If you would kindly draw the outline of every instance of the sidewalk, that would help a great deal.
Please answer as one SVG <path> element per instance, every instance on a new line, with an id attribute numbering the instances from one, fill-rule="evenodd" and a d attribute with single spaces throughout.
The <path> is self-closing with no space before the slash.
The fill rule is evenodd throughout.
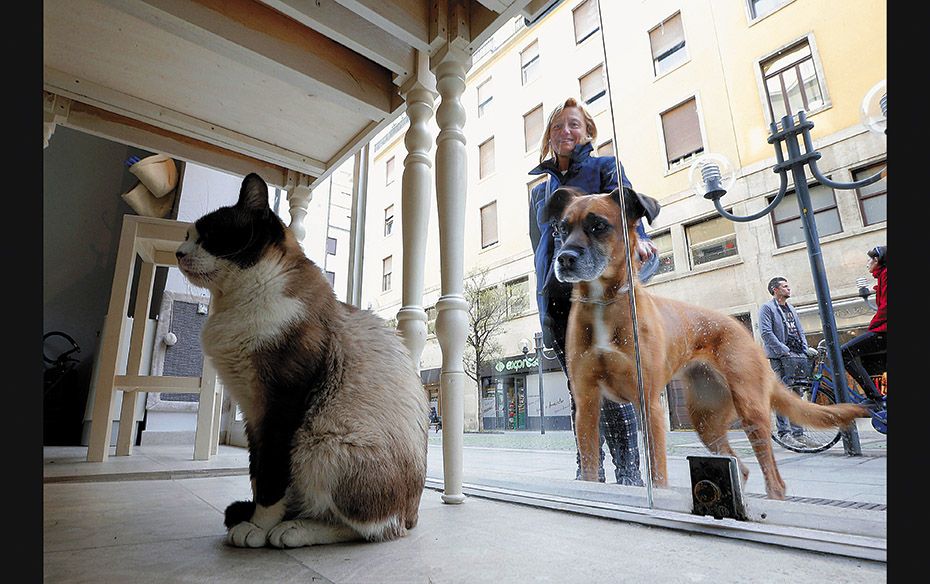
<path id="1" fill-rule="evenodd" d="M 548 582 L 561 584 L 719 582 L 762 583 L 792 581 L 821 582 L 887 582 L 887 563 L 699 533 L 675 530 L 525 504 L 515 504 L 470 493 L 463 505 L 443 505 L 433 477 L 422 497 L 419 525 L 401 540 L 379 544 L 354 543 L 287 550 L 243 550 L 224 545 L 223 510 L 231 501 L 250 497 L 247 450 L 223 445 L 210 461 L 191 461 L 192 446 L 138 446 L 131 457 L 112 457 L 105 463 L 86 463 L 86 447 L 44 448 L 43 581 L 52 583 L 167 582 L 306 582 L 359 584 L 533 583 Z M 590 499 L 615 496 L 626 487 L 564 479 L 566 463 L 573 463 L 573 452 L 520 450 L 510 447 L 465 446 L 466 475 L 482 465 L 511 480 L 522 471 L 507 470 L 508 455 L 523 455 L 525 462 L 542 468 L 540 475 L 522 477 L 536 482 L 536 486 L 588 494 Z M 441 446 L 429 446 L 429 475 L 442 478 Z M 530 442 L 531 434 L 503 435 L 499 440 Z M 546 438 L 561 444 L 567 436 L 553 433 Z M 494 439 L 487 436 L 467 435 L 465 441 Z M 538 479 L 547 473 L 562 478 Z"/>

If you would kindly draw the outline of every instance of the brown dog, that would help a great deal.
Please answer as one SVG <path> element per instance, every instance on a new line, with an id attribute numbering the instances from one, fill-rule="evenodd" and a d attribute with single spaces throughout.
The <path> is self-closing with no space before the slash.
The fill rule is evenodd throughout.
<path id="1" fill-rule="evenodd" d="M 709 365 L 713 373 L 701 376 L 701 367 L 689 366 L 684 372 L 693 378 L 685 393 L 689 415 L 703 443 L 712 453 L 735 456 L 725 435 L 738 416 L 763 471 L 768 498 L 784 499 L 785 486 L 776 466 L 771 445 L 771 414 L 772 408 L 799 425 L 811 427 L 843 427 L 867 412 L 852 403 L 825 406 L 808 403 L 786 388 L 775 375 L 762 350 L 745 327 L 732 317 L 706 308 L 652 295 L 635 278 L 637 264 L 632 264 L 641 366 L 651 444 L 650 458 L 653 484 L 667 486 L 665 433 L 660 393 L 676 372 L 692 362 Z M 573 282 L 573 299 L 566 338 L 566 358 L 576 410 L 576 430 L 583 480 L 597 480 L 600 397 L 629 401 L 639 408 L 634 332 L 629 297 L 628 256 L 622 234 L 624 209 L 630 249 L 635 249 L 637 221 L 643 216 L 654 217 L 660 207 L 656 200 L 624 187 L 622 207 L 619 192 L 590 195 L 565 186 L 554 192 L 546 208 L 547 217 L 554 220 L 564 243 L 556 258 L 556 276 L 563 282 Z M 744 482 L 748 476 L 748 467 L 739 463 Z"/>

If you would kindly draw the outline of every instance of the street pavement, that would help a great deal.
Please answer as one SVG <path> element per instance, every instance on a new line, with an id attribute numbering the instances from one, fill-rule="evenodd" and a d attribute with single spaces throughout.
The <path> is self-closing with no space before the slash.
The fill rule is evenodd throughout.
<path id="1" fill-rule="evenodd" d="M 887 476 L 887 437 L 873 430 L 866 420 L 861 420 L 858 429 L 862 455 L 846 456 L 842 440 L 823 453 L 798 454 L 773 443 L 773 450 L 780 473 L 787 486 L 787 506 L 765 498 L 763 477 L 746 435 L 741 431 L 731 431 L 727 438 L 739 458 L 751 471 L 742 491 L 751 516 L 798 527 L 820 528 L 825 523 L 837 522 L 839 531 L 883 538 L 886 532 Z M 651 493 L 655 507 L 688 512 L 692 507 L 689 457 L 711 455 L 693 431 L 667 431 L 669 487 L 651 490 L 608 483 L 599 485 L 574 480 L 576 466 L 574 437 L 570 431 L 548 431 L 543 435 L 538 431 L 464 433 L 463 483 L 517 491 L 523 491 L 646 507 Z M 429 440 L 428 477 L 434 481 L 443 481 L 442 433 L 431 430 Z M 609 455 L 605 459 L 608 481 L 612 475 L 613 467 Z M 640 441 L 641 467 L 645 476 L 645 459 Z"/>

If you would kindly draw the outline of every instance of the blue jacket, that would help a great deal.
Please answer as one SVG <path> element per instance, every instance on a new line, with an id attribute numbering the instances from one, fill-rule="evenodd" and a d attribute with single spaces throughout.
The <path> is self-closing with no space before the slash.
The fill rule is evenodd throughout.
<path id="1" fill-rule="evenodd" d="M 571 284 L 559 282 L 554 275 L 553 257 L 562 245 L 551 223 L 542 221 L 542 213 L 548 197 L 560 186 L 573 186 L 590 193 L 612 192 L 618 186 L 615 157 L 609 156 L 601 157 L 591 156 L 593 148 L 591 143 L 577 145 L 572 153 L 568 170 L 563 177 L 554 158 L 548 159 L 530 171 L 530 175 L 548 174 L 548 180 L 534 187 L 531 193 L 529 209 L 529 231 L 534 253 L 537 288 L 537 301 L 543 333 L 548 338 L 547 312 L 549 299 L 562 299 L 567 302 L 570 297 Z M 654 254 L 640 266 L 639 280 L 646 283 L 658 269 L 658 254 Z M 621 182 L 624 187 L 633 188 L 620 164 Z M 641 222 L 637 226 L 637 233 L 641 239 L 648 239 Z"/>
<path id="2" fill-rule="evenodd" d="M 792 353 L 786 344 L 787 328 L 781 309 L 777 306 L 777 302 L 774 298 L 761 306 L 759 314 L 759 328 L 766 356 L 770 358 L 776 358 L 791 355 Z M 804 331 L 797 313 L 789 302 L 788 307 L 793 316 L 804 348 L 808 347 Z"/>

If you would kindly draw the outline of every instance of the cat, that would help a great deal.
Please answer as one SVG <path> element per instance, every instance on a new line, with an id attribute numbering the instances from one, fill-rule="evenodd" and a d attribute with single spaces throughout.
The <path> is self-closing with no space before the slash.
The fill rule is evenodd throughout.
<path id="1" fill-rule="evenodd" d="M 267 183 L 254 172 L 243 179 L 237 204 L 219 208 L 194 222 L 176 253 L 180 270 L 192 284 L 210 290 L 213 301 L 201 335 L 204 354 L 211 359 L 220 379 L 244 413 L 253 500 L 230 503 L 225 512 L 226 541 L 235 547 L 295 547 L 355 540 L 384 541 L 404 536 L 416 524 L 426 473 L 428 414 L 427 396 L 407 349 L 379 316 L 339 301 L 320 268 L 306 257 L 295 237 L 270 208 Z"/>

